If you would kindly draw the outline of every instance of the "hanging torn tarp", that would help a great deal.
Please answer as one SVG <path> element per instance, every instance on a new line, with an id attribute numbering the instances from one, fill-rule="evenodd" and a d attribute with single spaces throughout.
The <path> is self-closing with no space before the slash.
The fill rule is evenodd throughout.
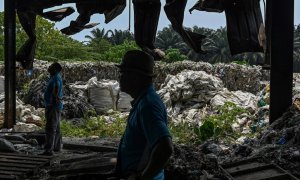
<path id="1" fill-rule="evenodd" d="M 201 46 L 203 39 L 207 37 L 206 36 L 187 30 L 183 27 L 184 13 L 185 8 L 187 3 L 187 0 L 166 0 L 166 4 L 164 7 L 165 12 L 172 25 L 173 29 L 180 35 L 185 43 L 196 52 L 199 53 L 203 53 L 203 49 L 202 51 Z"/>
<path id="2" fill-rule="evenodd" d="M 195 11 L 195 9 L 200 11 L 215 12 L 221 13 L 222 12 L 225 10 L 224 3 L 224 1 L 222 0 L 200 0 L 189 10 L 190 14 L 194 9 Z"/>
<path id="3" fill-rule="evenodd" d="M 263 48 L 260 46 L 258 38 L 259 30 L 262 23 L 263 25 L 263 20 L 260 6 L 259 1 L 261 0 L 224 0 L 227 29 L 227 33 L 231 54 L 234 55 L 241 53 L 248 52 L 263 52 Z"/>

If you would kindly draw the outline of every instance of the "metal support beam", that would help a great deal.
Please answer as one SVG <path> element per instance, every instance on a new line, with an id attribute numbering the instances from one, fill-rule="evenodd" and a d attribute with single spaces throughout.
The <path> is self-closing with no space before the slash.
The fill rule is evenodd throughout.
<path id="1" fill-rule="evenodd" d="M 5 33 L 4 31 L 5 41 L 4 45 L 5 47 L 5 114 L 4 127 L 7 128 L 12 128 L 15 123 L 16 117 L 16 86 L 15 88 L 16 80 L 16 64 L 15 60 L 16 52 L 16 21 L 15 4 L 15 0 L 5 0 L 4 3 L 5 8 L 4 19 Z"/>
<path id="2" fill-rule="evenodd" d="M 274 122 L 278 118 L 292 105 L 293 64 L 293 44 L 294 22 L 294 0 L 277 1 L 273 0 L 267 0 L 267 42 L 267 48 L 268 52 L 266 57 L 270 59 L 271 65 L 271 70 L 270 93 L 270 123 Z"/>

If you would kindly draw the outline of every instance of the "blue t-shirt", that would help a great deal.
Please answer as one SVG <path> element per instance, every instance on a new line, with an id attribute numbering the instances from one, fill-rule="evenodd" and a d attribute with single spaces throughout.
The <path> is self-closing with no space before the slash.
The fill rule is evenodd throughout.
<path id="1" fill-rule="evenodd" d="M 123 137 L 120 143 L 118 152 L 121 163 L 121 171 L 123 175 L 127 174 L 129 172 L 136 172 L 139 167 L 140 160 L 143 156 L 144 151 L 147 147 L 148 157 L 149 159 L 152 150 L 160 138 L 167 136 L 171 137 L 167 125 L 167 115 L 165 106 L 159 96 L 155 91 L 152 84 L 140 97 L 136 99 L 130 112 L 127 123 L 126 129 L 124 133 Z M 152 179 L 155 180 L 163 180 L 164 176 L 163 169 Z"/>
<path id="2" fill-rule="evenodd" d="M 54 107 L 61 110 L 62 108 L 63 110 L 63 105 L 62 101 L 63 95 L 63 83 L 62 79 L 60 75 L 60 73 L 56 73 L 55 75 L 51 76 L 47 86 L 46 90 L 44 94 L 44 97 L 45 107 L 48 107 L 52 101 L 53 108 Z M 56 104 L 56 102 L 53 98 L 54 88 L 57 87 L 58 89 L 58 96 L 60 100 L 58 104 Z"/>

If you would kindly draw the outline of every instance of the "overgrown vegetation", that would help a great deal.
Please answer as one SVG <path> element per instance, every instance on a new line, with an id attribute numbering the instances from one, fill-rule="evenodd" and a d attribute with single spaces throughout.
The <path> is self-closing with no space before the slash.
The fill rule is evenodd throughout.
<path id="1" fill-rule="evenodd" d="M 118 113 L 114 113 L 116 114 L 111 114 L 110 117 L 114 120 L 110 122 L 111 121 L 107 120 L 104 116 L 99 116 L 91 118 L 87 117 L 84 117 L 82 121 L 78 124 L 75 124 L 69 121 L 65 120 L 61 121 L 61 129 L 63 136 L 70 137 L 86 137 L 90 136 L 109 137 L 119 137 L 123 134 L 126 124 L 125 118 L 121 118 Z"/>
<path id="2" fill-rule="evenodd" d="M 139 49 L 137 45 L 136 45 L 134 41 L 129 41 L 125 40 L 123 44 L 119 45 L 113 46 L 107 51 L 102 55 L 102 59 L 106 59 L 104 60 L 111 62 L 120 63 L 124 55 L 128 50 L 132 50 Z"/>
<path id="3" fill-rule="evenodd" d="M 196 125 L 191 125 L 187 123 L 181 123 L 177 124 L 171 123 L 170 125 L 170 129 L 174 137 L 173 138 L 176 142 L 186 144 L 200 144 L 205 141 L 209 139 L 220 140 L 218 139 L 230 140 L 239 138 L 241 134 L 233 129 L 232 125 L 237 122 L 238 118 L 243 114 L 249 114 L 248 111 L 230 102 L 226 102 L 223 106 L 218 107 L 215 114 L 208 115 L 202 120 L 202 124 L 200 126 Z"/>
<path id="4" fill-rule="evenodd" d="M 177 49 L 170 49 L 166 50 L 166 56 L 164 61 L 167 62 L 173 62 L 186 60 L 189 58 L 186 56 L 181 54 L 179 50 Z"/>
<path id="5" fill-rule="evenodd" d="M 192 125 L 187 123 L 183 123 L 175 124 L 171 122 L 169 125 L 170 131 L 173 137 L 173 141 L 178 143 L 187 144 L 199 144 L 211 138 L 215 140 L 228 138 L 232 139 L 236 139 L 240 137 L 240 134 L 232 129 L 232 124 L 236 123 L 239 116 L 245 113 L 249 113 L 248 111 L 235 105 L 235 104 L 227 101 L 224 105 L 217 108 L 214 114 L 206 116 L 202 121 L 203 122 L 200 126 L 196 125 Z M 126 117 L 120 117 L 120 114 L 116 113 L 109 116 L 114 119 L 113 121 L 109 120 L 103 116 L 94 117 L 92 118 L 86 117 L 79 124 L 75 124 L 65 120 L 61 122 L 61 127 L 63 135 L 69 137 L 86 137 L 90 136 L 109 137 L 121 137 L 125 129 L 126 125 Z"/>
<path id="6" fill-rule="evenodd" d="M 238 117 L 242 115 L 243 114 L 248 114 L 250 113 L 246 110 L 238 106 L 231 102 L 226 102 L 224 105 L 217 108 L 217 114 L 210 115 L 204 118 L 203 120 L 203 124 L 199 127 L 194 128 L 194 132 L 197 138 L 199 144 L 200 143 L 210 138 L 216 139 L 228 137 L 230 138 L 237 139 L 240 135 L 237 130 L 235 132 L 232 126 L 233 124 L 237 123 Z"/>

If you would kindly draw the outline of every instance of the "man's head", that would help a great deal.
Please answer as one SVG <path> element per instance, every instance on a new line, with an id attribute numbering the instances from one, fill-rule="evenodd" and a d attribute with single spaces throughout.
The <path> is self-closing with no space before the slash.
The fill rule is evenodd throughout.
<path id="1" fill-rule="evenodd" d="M 58 63 L 56 62 L 52 64 L 48 67 L 48 72 L 49 72 L 51 76 L 57 74 L 55 73 L 59 73 L 62 69 L 62 66 Z"/>
<path id="2" fill-rule="evenodd" d="M 146 53 L 142 51 L 138 50 L 133 50 L 126 52 L 126 53 L 123 58 L 121 64 L 116 66 L 119 67 L 120 75 L 120 85 L 121 91 L 125 92 L 131 95 L 135 91 L 140 89 L 152 83 L 152 78 L 154 75 L 153 71 L 154 65 L 154 61 L 153 57 Z"/>

